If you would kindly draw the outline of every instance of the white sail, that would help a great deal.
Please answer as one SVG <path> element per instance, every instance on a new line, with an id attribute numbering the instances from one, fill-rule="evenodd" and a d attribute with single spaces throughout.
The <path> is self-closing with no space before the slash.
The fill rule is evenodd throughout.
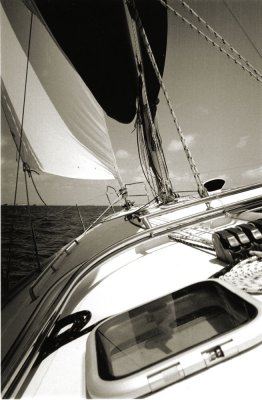
<path id="1" fill-rule="evenodd" d="M 119 177 L 103 111 L 80 77 L 55 42 L 45 27 L 34 14 L 31 22 L 31 12 L 20 2 L 11 0 L 3 2 L 4 10 L 1 5 L 2 23 L 2 105 L 18 149 L 20 145 L 21 123 L 23 128 L 21 154 L 23 161 L 30 165 L 31 169 L 61 176 L 80 179 L 113 179 Z M 26 82 L 27 60 L 29 60 L 27 78 Z"/>

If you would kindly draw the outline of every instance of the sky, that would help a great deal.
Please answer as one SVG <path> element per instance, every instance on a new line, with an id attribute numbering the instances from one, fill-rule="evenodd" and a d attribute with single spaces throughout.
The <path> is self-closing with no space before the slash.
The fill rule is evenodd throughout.
<path id="1" fill-rule="evenodd" d="M 199 170 L 202 181 L 216 177 L 223 177 L 226 181 L 225 189 L 262 181 L 262 85 L 194 31 L 177 17 L 169 12 L 168 45 L 164 81 L 179 123 L 186 138 L 188 145 Z M 262 0 L 193 0 L 186 2 L 243 56 L 260 71 L 262 71 Z M 41 195 L 48 205 L 69 204 L 95 204 L 99 205 L 107 204 L 105 190 L 107 185 L 120 188 L 115 180 L 101 181 L 81 180 L 63 178 L 44 174 L 34 176 L 34 180 Z M 162 94 L 159 95 L 158 121 L 170 175 L 174 190 L 196 190 L 196 185 L 189 167 L 176 130 Z M 124 125 L 106 117 L 107 124 L 120 173 L 124 183 L 145 181 L 138 161 L 134 123 Z M 1 139 L 1 203 L 13 204 L 17 166 L 16 161 L 16 150 L 5 119 L 2 112 Z M 26 203 L 23 173 L 19 180 L 17 203 L 21 204 Z M 196 22 L 177 0 L 168 0 L 169 4 L 194 23 Z M 30 203 L 35 204 L 42 204 L 31 185 L 30 188 Z M 197 25 L 206 33 L 210 34 L 203 26 Z M 250 40 L 243 34 L 243 29 L 247 32 Z M 143 191 L 141 186 L 136 188 L 139 193 Z M 240 21 L 241 26 L 236 22 L 236 18 Z"/>

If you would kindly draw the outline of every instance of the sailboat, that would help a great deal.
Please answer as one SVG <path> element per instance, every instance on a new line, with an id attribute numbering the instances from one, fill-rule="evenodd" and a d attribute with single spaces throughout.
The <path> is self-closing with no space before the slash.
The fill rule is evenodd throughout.
<path id="1" fill-rule="evenodd" d="M 4 306 L 2 312 L 2 398 L 135 398 L 142 397 L 163 398 L 195 396 L 204 399 L 234 396 L 240 399 L 260 394 L 260 367 L 262 352 L 262 261 L 262 183 L 223 190 L 225 180 L 220 177 L 203 182 L 168 95 L 163 80 L 167 39 L 167 11 L 173 12 L 230 61 L 260 84 L 262 75 L 233 48 L 225 50 L 229 44 L 184 2 L 183 7 L 209 30 L 212 39 L 163 0 L 92 1 L 84 0 L 2 0 L 3 51 L 2 88 L 2 106 L 18 152 L 18 159 L 30 177 L 33 171 L 80 179 L 117 179 L 120 188 L 116 198 L 124 203 L 122 210 L 99 220 L 55 254 L 37 278 L 23 286 Z M 154 197 L 144 205 L 136 205 L 130 199 L 117 167 L 103 112 L 122 123 L 131 123 L 135 117 L 140 159 L 147 183 Z M 195 182 L 198 196 L 186 197 L 174 189 L 169 174 L 157 121 L 157 113 L 159 90 L 163 92 Z"/>

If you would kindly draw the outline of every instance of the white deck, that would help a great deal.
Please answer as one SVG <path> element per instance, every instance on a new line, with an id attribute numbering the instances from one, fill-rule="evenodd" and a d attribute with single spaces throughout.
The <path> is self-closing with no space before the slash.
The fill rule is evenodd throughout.
<path id="1" fill-rule="evenodd" d="M 32 299 L 27 288 L 13 300 L 3 313 L 3 317 L 8 323 L 4 332 L 7 348 L 13 342 L 18 326 L 23 324 L 26 318 L 30 318 L 34 310 L 41 310 L 41 304 L 54 301 L 52 289 L 56 283 L 60 291 L 72 274 L 79 269 L 82 277 L 74 287 L 63 311 L 63 316 L 78 311 L 89 310 L 93 313 L 90 325 L 114 314 L 133 308 L 195 282 L 207 279 L 225 265 L 218 261 L 215 255 L 206 250 L 197 249 L 170 239 L 169 234 L 182 238 L 192 239 L 196 237 L 202 241 L 210 242 L 213 231 L 222 229 L 253 218 L 253 214 L 241 215 L 242 220 L 238 220 L 238 215 L 221 214 L 214 217 L 212 211 L 228 203 L 233 204 L 240 199 L 238 194 L 214 201 L 208 211 L 205 202 L 182 209 L 175 206 L 170 210 L 152 209 L 145 217 L 149 229 L 144 230 L 122 218 L 113 218 L 89 231 L 78 238 L 71 252 L 63 250 L 57 261 L 43 275 L 32 287 L 36 298 Z M 208 400 L 234 395 L 238 400 L 260 393 L 260 376 L 262 353 L 261 345 L 228 361 L 193 376 L 151 395 L 152 397 L 167 398 L 178 396 L 182 399 L 193 397 Z M 50 355 L 42 362 L 25 390 L 23 397 L 28 398 L 86 398 L 85 358 L 87 334 L 62 347 Z M 182 227 L 185 218 L 190 218 L 206 210 L 200 222 Z M 262 194 L 262 187 L 244 192 L 244 198 L 259 198 Z M 41 324 L 41 314 L 37 314 L 33 323 Z M 24 305 L 23 313 L 18 313 L 18 306 Z M 182 221 L 180 228 L 176 226 L 177 222 Z M 204 220 L 206 215 L 210 215 L 210 220 Z M 167 232 L 163 224 L 167 224 L 169 231 Z M 90 272 L 93 265 L 97 266 Z M 257 297 L 262 301 L 262 296 Z"/>
<path id="2" fill-rule="evenodd" d="M 199 280 L 206 279 L 221 268 L 214 256 L 187 246 L 170 241 L 152 239 L 151 246 L 140 245 L 112 259 L 102 267 L 93 282 L 91 291 L 77 306 L 74 311 L 89 310 L 93 313 L 91 324 L 108 316 L 115 314 L 144 303 Z M 260 389 L 259 381 L 262 352 L 262 346 L 237 357 L 151 395 L 152 397 L 167 398 L 178 396 L 183 400 L 192 397 L 206 399 L 212 398 L 217 399 L 222 396 L 237 395 L 237 399 L 244 399 L 247 395 L 258 394 Z M 44 360 L 26 391 L 25 396 L 47 397 L 54 396 L 77 398 L 86 397 L 85 380 L 85 353 L 87 336 L 83 336 L 61 348 Z"/>

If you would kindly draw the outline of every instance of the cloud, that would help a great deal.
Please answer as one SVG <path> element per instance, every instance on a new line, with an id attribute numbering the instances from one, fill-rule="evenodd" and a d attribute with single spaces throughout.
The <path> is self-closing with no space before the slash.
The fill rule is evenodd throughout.
<path id="1" fill-rule="evenodd" d="M 142 168 L 140 164 L 133 170 L 138 174 L 142 173 Z"/>
<path id="2" fill-rule="evenodd" d="M 246 146 L 248 141 L 249 136 L 241 136 L 239 139 L 238 143 L 236 145 L 237 148 L 242 148 Z"/>
<path id="3" fill-rule="evenodd" d="M 125 159 L 129 157 L 130 155 L 126 150 L 120 149 L 116 152 L 116 157 L 120 159 Z"/>
<path id="4" fill-rule="evenodd" d="M 1 156 L 1 163 L 2 165 L 6 163 L 7 161 L 5 157 L 3 156 Z"/>
<path id="5" fill-rule="evenodd" d="M 252 169 L 246 171 L 242 173 L 242 176 L 246 178 L 258 178 L 262 176 L 262 166 Z"/>
<path id="6" fill-rule="evenodd" d="M 136 175 L 138 176 L 134 176 L 133 179 L 134 182 L 144 182 L 145 181 L 145 177 L 142 175 Z"/>
<path id="7" fill-rule="evenodd" d="M 219 174 L 212 174 L 211 176 L 212 170 L 211 172 L 201 173 L 201 178 L 203 182 L 205 182 L 212 179 L 223 179 L 227 182 L 230 178 L 227 174 L 223 174 L 217 173 Z"/>
<path id="8" fill-rule="evenodd" d="M 171 141 L 168 147 L 168 151 L 172 152 L 176 152 L 181 150 L 182 148 L 181 142 L 178 140 L 175 139 Z"/>
<path id="9" fill-rule="evenodd" d="M 8 136 L 2 135 L 1 138 L 1 146 L 3 147 L 9 145 L 9 141 L 7 137 Z"/>
<path id="10" fill-rule="evenodd" d="M 122 175 L 130 173 L 130 170 L 123 168 L 119 168 L 119 172 L 121 176 Z"/>
<path id="11" fill-rule="evenodd" d="M 4 173 L 5 170 L 10 169 L 14 169 L 15 171 L 17 167 L 17 163 L 16 160 L 12 158 L 8 158 L 7 156 L 3 155 L 1 157 L 1 164 L 4 169 L 4 171 L 2 169 L 2 173 Z"/>
<path id="12" fill-rule="evenodd" d="M 209 114 L 209 110 L 205 107 L 200 105 L 198 107 L 197 105 L 196 111 L 201 115 L 205 115 L 205 116 Z"/>
<path id="13" fill-rule="evenodd" d="M 173 152 L 177 152 L 182 150 L 183 149 L 181 141 L 179 139 L 175 139 L 171 141 L 168 147 L 168 151 Z M 188 135 L 185 137 L 186 143 L 188 146 L 192 145 L 195 140 L 195 136 L 193 135 Z"/>
<path id="14" fill-rule="evenodd" d="M 174 175 L 173 178 L 175 182 L 177 182 L 192 183 L 194 180 L 194 178 L 191 173 L 183 173 L 185 174 L 178 175 Z"/>

